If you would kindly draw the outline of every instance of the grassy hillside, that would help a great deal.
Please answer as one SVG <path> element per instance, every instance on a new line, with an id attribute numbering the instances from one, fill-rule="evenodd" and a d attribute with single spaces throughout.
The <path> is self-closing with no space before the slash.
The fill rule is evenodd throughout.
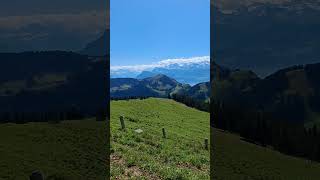
<path id="1" fill-rule="evenodd" d="M 106 122 L 99 122 L 92 120 L 74 121 L 66 121 L 58 124 L 42 123 L 14 124 L 0 124 L 0 179 L 28 179 L 30 174 L 35 170 L 39 170 L 43 172 L 45 176 L 52 180 L 56 179 L 79 180 L 95 179 L 100 180 L 106 179 L 107 173 L 106 160 L 107 152 L 106 137 L 107 129 Z"/>
<path id="2" fill-rule="evenodd" d="M 111 101 L 111 179 L 137 178 L 142 176 L 146 179 L 209 179 L 209 171 L 210 167 L 209 158 L 209 151 L 204 149 L 204 139 L 209 137 L 209 113 L 202 112 L 171 100 L 165 99 L 150 98 L 145 100 Z M 120 125 L 119 116 L 121 115 L 125 116 L 126 131 L 120 130 Z M 166 128 L 167 137 L 165 140 L 162 136 L 162 128 Z M 135 132 L 136 129 L 142 129 L 142 133 Z"/>
<path id="3" fill-rule="evenodd" d="M 315 180 L 320 178 L 320 164 L 308 162 L 305 160 L 285 155 L 267 148 L 261 147 L 241 140 L 239 136 L 225 132 L 216 129 L 212 129 L 214 141 L 213 153 L 214 153 L 213 157 L 214 179 L 221 180 L 258 180 L 262 179 L 275 180 L 284 180 L 288 179 L 293 180 Z"/>

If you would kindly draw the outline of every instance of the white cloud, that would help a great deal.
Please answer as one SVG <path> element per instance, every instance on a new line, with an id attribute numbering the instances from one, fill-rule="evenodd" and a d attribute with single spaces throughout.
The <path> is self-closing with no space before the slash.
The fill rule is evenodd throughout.
<path id="1" fill-rule="evenodd" d="M 170 59 L 162 60 L 158 62 L 150 64 L 133 65 L 129 66 L 112 66 L 110 67 L 111 71 L 111 74 L 118 74 L 124 71 L 129 72 L 141 72 L 147 70 L 151 70 L 155 68 L 163 67 L 167 67 L 171 65 L 175 65 L 182 66 L 192 64 L 198 64 L 202 63 L 206 64 L 210 64 L 210 56 L 202 56 L 200 57 L 180 58 L 174 59 Z"/>

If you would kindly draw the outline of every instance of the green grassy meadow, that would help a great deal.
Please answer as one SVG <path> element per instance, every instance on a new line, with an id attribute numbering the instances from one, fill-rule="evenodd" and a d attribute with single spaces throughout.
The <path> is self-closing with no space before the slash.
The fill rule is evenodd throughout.
<path id="1" fill-rule="evenodd" d="M 320 163 L 310 162 L 306 160 L 285 155 L 271 149 L 255 145 L 241 140 L 239 136 L 234 134 L 215 129 L 212 129 L 214 143 L 212 148 L 213 150 L 213 154 L 212 158 L 213 162 L 214 175 L 213 179 L 220 180 L 316 180 L 320 179 Z"/>
<path id="2" fill-rule="evenodd" d="M 106 163 L 107 155 L 107 129 L 106 122 L 99 122 L 93 119 L 72 121 L 64 121 L 58 124 L 46 123 L 9 124 L 0 124 L 0 180 L 25 180 L 29 179 L 29 175 L 35 170 L 39 170 L 45 175 L 46 179 L 57 180 L 103 180 L 107 179 L 107 167 Z"/>
<path id="3" fill-rule="evenodd" d="M 111 101 L 111 179 L 209 179 L 210 163 L 209 150 L 204 149 L 204 139 L 210 137 L 209 118 L 209 113 L 203 112 L 186 106 L 169 99 L 148 98 L 143 100 L 127 100 Z M 127 131 L 121 130 L 119 115 L 123 115 Z M 162 128 L 166 129 L 167 138 L 162 138 Z M 138 129 L 144 130 L 141 134 L 134 131 Z"/>
<path id="4" fill-rule="evenodd" d="M 210 163 L 209 151 L 204 149 L 204 139 L 210 137 L 209 126 L 209 113 L 196 110 L 171 100 L 165 99 L 150 98 L 142 100 L 124 100 L 111 102 L 111 179 L 209 179 Z M 106 122 L 99 122 L 92 119 L 79 121 L 66 121 L 56 124 L 50 123 L 0 124 L 0 180 L 25 180 L 35 170 L 41 170 L 47 178 L 53 180 L 89 180 L 93 179 L 102 180 L 106 179 L 108 169 L 106 165 L 107 151 L 107 129 Z M 263 179 L 272 180 L 318 180 L 320 176 L 320 164 L 285 155 L 271 149 L 258 146 L 241 140 L 238 135 L 212 128 L 213 138 L 213 179 L 222 180 L 259 180 Z M 126 131 L 120 130 L 119 115 L 125 116 Z M 167 139 L 162 138 L 162 128 L 166 129 Z M 142 133 L 135 132 L 136 129 L 142 129 Z"/>

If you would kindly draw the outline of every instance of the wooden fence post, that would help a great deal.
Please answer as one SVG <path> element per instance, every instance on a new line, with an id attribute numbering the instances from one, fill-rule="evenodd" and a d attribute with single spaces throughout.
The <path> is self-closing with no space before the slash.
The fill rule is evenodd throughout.
<path id="1" fill-rule="evenodd" d="M 205 145 L 205 149 L 208 150 L 209 149 L 208 146 L 208 139 L 207 137 L 204 141 Z"/>
<path id="2" fill-rule="evenodd" d="M 120 116 L 121 129 L 124 130 L 125 130 L 125 124 L 123 116 Z"/>
<path id="3" fill-rule="evenodd" d="M 165 128 L 162 128 L 163 138 L 166 138 L 166 135 Z"/>

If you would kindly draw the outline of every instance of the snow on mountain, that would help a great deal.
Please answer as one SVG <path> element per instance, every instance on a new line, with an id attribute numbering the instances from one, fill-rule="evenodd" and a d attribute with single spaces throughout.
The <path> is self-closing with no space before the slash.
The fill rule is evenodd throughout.
<path id="1" fill-rule="evenodd" d="M 143 72 L 144 76 L 147 74 L 163 74 L 173 78 L 182 83 L 194 84 L 202 82 L 206 82 L 210 80 L 210 56 L 203 56 L 201 57 L 182 58 L 174 59 L 169 59 L 150 64 L 139 65 L 125 66 L 111 66 L 111 78 L 124 78 L 122 77 L 131 78 L 137 78 Z M 150 73 L 145 73 L 149 71 Z"/>

